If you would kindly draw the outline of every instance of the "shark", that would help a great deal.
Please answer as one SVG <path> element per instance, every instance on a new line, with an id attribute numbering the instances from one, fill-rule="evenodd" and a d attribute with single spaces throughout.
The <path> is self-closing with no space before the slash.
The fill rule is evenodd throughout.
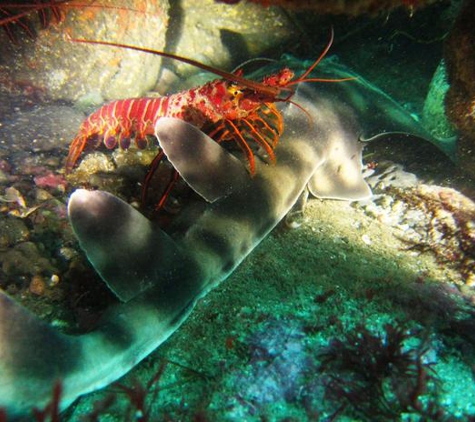
<path id="1" fill-rule="evenodd" d="M 326 84 L 300 83 L 292 99 L 299 107 L 289 102 L 278 104 L 285 121 L 285 130 L 275 151 L 276 163 L 271 165 L 263 159 L 257 159 L 255 176 L 251 177 L 242 161 L 193 126 L 173 118 L 159 119 L 154 132 L 167 157 L 191 188 L 205 199 L 197 212 L 185 208 L 180 222 L 166 232 L 124 201 L 104 191 L 76 190 L 69 199 L 68 212 L 70 223 L 82 249 L 91 263 L 117 297 L 117 302 L 105 311 L 95 328 L 83 334 L 67 334 L 42 321 L 0 290 L 0 407 L 10 420 L 28 418 L 33 407 L 42 408 L 51 401 L 53 387 L 60 381 L 62 388 L 60 408 L 65 409 L 81 396 L 104 387 L 123 376 L 170 337 L 186 319 L 200 299 L 229 276 L 233 271 L 287 214 L 307 188 L 316 197 L 354 201 L 370 197 L 372 192 L 362 176 L 362 152 L 365 140 L 392 136 L 410 136 L 436 142 L 399 104 L 359 76 L 353 81 Z M 341 65 L 331 61 L 320 66 L 320 71 L 336 77 L 354 75 Z"/>

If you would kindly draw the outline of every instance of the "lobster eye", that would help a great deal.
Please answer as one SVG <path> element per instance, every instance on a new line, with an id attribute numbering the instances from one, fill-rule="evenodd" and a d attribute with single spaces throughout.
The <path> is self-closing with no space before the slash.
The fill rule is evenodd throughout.
<path id="1" fill-rule="evenodd" d="M 235 97 L 242 95 L 242 90 L 237 87 L 238 86 L 233 85 L 228 88 L 228 90 L 229 94 Z"/>

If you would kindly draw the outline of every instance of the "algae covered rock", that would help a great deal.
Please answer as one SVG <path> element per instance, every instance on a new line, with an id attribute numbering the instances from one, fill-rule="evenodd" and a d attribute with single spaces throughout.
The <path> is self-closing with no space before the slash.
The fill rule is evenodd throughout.
<path id="1" fill-rule="evenodd" d="M 447 114 L 450 120 L 460 133 L 457 149 L 457 153 L 462 169 L 472 175 L 475 175 L 475 79 L 474 75 L 475 63 L 475 27 L 473 23 L 475 19 L 475 0 L 467 0 L 462 7 L 446 43 L 445 50 L 445 58 L 450 86 L 446 99 Z"/>
<path id="2" fill-rule="evenodd" d="M 338 15 L 343 14 L 350 16 L 357 16 L 366 14 L 375 15 L 379 13 L 388 13 L 394 9 L 404 7 L 408 9 L 412 14 L 415 10 L 436 2 L 437 0 L 402 1 L 400 0 L 364 0 L 360 1 L 348 0 L 346 1 L 322 0 L 250 0 L 250 2 L 266 6 L 278 6 L 290 10 L 301 10 L 308 11 L 313 10 L 318 12 Z M 223 3 L 238 3 L 240 0 L 217 0 Z"/>
<path id="3" fill-rule="evenodd" d="M 12 249 L 3 254 L 0 255 L 0 260 L 2 264 L 2 269 L 5 275 L 11 277 L 20 275 L 53 274 L 58 272 L 58 270 L 41 252 L 35 243 L 31 242 L 24 242 L 18 244 Z"/>
<path id="4" fill-rule="evenodd" d="M 422 116 L 422 122 L 425 128 L 429 130 L 436 138 L 446 138 L 455 136 L 455 132 L 453 127 L 446 116 L 445 107 L 445 98 L 449 87 L 446 70 L 445 62 L 442 60 L 434 73 L 424 105 Z"/>
<path id="5" fill-rule="evenodd" d="M 0 220 L 0 249 L 4 249 L 19 242 L 26 241 L 29 237 L 29 230 L 26 225 L 22 220 L 16 218 L 8 217 L 2 217 Z"/>

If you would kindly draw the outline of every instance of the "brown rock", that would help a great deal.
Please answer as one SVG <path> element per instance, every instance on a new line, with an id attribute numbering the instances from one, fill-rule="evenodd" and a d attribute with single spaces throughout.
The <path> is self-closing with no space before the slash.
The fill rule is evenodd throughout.
<path id="1" fill-rule="evenodd" d="M 38 275 L 34 275 L 31 280 L 30 282 L 29 289 L 30 292 L 38 296 L 42 296 L 45 294 L 46 288 L 46 284 L 42 276 Z"/>
<path id="2" fill-rule="evenodd" d="M 171 17 L 169 50 L 181 56 L 189 57 L 215 67 L 226 68 L 257 56 L 264 51 L 276 46 L 280 46 L 294 34 L 295 29 L 288 15 L 278 8 L 263 8 L 257 5 L 245 2 L 232 6 L 218 3 L 213 0 L 183 0 L 178 12 L 176 7 L 170 11 L 176 15 Z M 174 63 L 180 74 L 187 76 L 191 73 L 196 73 L 196 69 L 181 63 Z"/>
<path id="3" fill-rule="evenodd" d="M 396 8 L 405 7 L 410 11 L 436 2 L 438 0 L 408 0 L 404 1 L 398 0 L 362 0 L 358 1 L 350 0 L 345 1 L 343 0 L 338 1 L 332 0 L 250 0 L 251 2 L 267 6 L 277 6 L 291 10 L 313 10 L 321 13 L 338 14 L 343 14 L 351 16 L 358 16 L 364 14 L 369 14 L 386 13 Z M 224 4 L 226 0 L 221 0 Z"/>
<path id="4" fill-rule="evenodd" d="M 21 219 L 1 216 L 0 219 L 0 249 L 3 249 L 7 247 L 23 241 L 27 240 L 29 236 L 29 231 L 25 223 Z"/>
<path id="5" fill-rule="evenodd" d="M 92 40 L 105 40 L 120 43 L 146 46 L 153 49 L 163 49 L 165 42 L 165 34 L 168 23 L 168 1 L 124 0 L 118 2 L 111 0 L 103 0 L 100 5 L 83 2 L 79 5 L 67 4 L 60 6 L 64 18 L 61 23 L 37 30 L 37 37 L 32 40 L 25 35 L 16 47 L 1 30 L 0 37 L 0 55 L 6 58 L 7 67 L 6 71 L 14 83 L 33 86 L 45 93 L 49 98 L 76 100 L 94 91 L 107 100 L 141 95 L 153 86 L 159 71 L 160 58 L 149 54 L 140 53 L 118 48 L 74 43 L 68 40 L 69 37 Z"/>
<path id="6" fill-rule="evenodd" d="M 451 32 L 446 42 L 444 53 L 450 86 L 446 99 L 447 114 L 450 120 L 458 130 L 460 135 L 457 147 L 457 153 L 461 167 L 471 175 L 475 175 L 475 79 L 474 75 L 475 63 L 475 21 L 475 0 L 466 0 L 462 7 Z"/>

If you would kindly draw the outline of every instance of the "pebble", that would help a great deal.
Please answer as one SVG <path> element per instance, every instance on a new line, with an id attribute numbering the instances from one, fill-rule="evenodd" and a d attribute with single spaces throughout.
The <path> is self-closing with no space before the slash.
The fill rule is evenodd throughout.
<path id="1" fill-rule="evenodd" d="M 38 296 L 43 296 L 45 293 L 46 289 L 46 285 L 45 281 L 43 277 L 39 275 L 34 275 L 31 280 L 29 287 L 29 291 L 34 294 Z"/>
<path id="2" fill-rule="evenodd" d="M 364 234 L 361 238 L 364 244 L 365 243 L 367 245 L 371 245 L 372 241 L 370 237 L 368 236 L 370 235 Z"/>
<path id="3" fill-rule="evenodd" d="M 59 284 L 60 280 L 60 278 L 57 274 L 53 274 L 50 279 L 50 284 L 49 282 L 50 287 L 54 287 Z"/>
<path id="4" fill-rule="evenodd" d="M 16 244 L 20 242 L 26 241 L 29 237 L 29 230 L 23 220 L 16 218 L 0 216 L 0 250 Z"/>
<path id="5" fill-rule="evenodd" d="M 78 255 L 78 253 L 75 249 L 67 247 L 62 247 L 59 252 L 60 256 L 62 256 L 65 260 L 69 261 L 71 260 Z"/>

